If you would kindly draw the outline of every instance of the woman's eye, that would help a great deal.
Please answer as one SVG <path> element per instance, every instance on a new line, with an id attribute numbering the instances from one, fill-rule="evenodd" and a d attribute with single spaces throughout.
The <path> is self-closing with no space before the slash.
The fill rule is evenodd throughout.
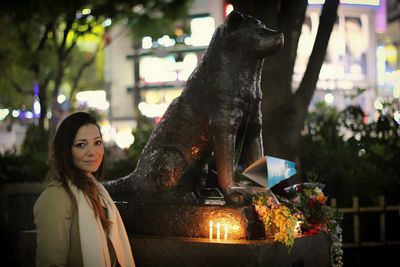
<path id="1" fill-rule="evenodd" d="M 80 148 L 84 148 L 85 146 L 85 144 L 83 143 L 79 143 L 75 144 L 75 147 Z"/>
<path id="2" fill-rule="evenodd" d="M 102 145 L 103 143 L 103 141 L 101 140 L 99 140 L 94 143 L 97 145 Z"/>

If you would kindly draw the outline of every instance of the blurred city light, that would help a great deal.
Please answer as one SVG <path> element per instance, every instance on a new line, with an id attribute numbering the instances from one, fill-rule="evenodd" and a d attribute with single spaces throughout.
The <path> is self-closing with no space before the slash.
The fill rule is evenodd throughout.
<path id="1" fill-rule="evenodd" d="M 225 17 L 231 13 L 234 9 L 234 8 L 232 4 L 227 4 L 225 7 L 224 13 L 225 11 Z"/>
<path id="2" fill-rule="evenodd" d="M 383 104 L 382 104 L 380 99 L 378 98 L 377 98 L 374 103 L 374 106 L 376 110 L 382 110 L 383 108 Z"/>
<path id="3" fill-rule="evenodd" d="M 89 15 L 91 13 L 91 9 L 87 8 L 86 8 L 81 11 L 82 15 Z"/>
<path id="4" fill-rule="evenodd" d="M 395 111 L 394 114 L 394 119 L 400 126 L 400 111 Z"/>
<path id="5" fill-rule="evenodd" d="M 0 109 L 0 120 L 4 120 L 9 113 L 9 110 L 7 109 Z"/>
<path id="6" fill-rule="evenodd" d="M 377 77 L 378 85 L 380 85 L 381 86 L 385 84 L 386 66 L 386 51 L 385 47 L 381 46 L 380 45 L 377 49 Z"/>
<path id="7" fill-rule="evenodd" d="M 58 94 L 57 101 L 59 104 L 62 104 L 66 99 L 65 95 L 61 94 L 59 96 Z"/>
<path id="8" fill-rule="evenodd" d="M 76 95 L 76 99 L 81 107 L 95 108 L 100 110 L 104 110 L 108 109 L 110 105 L 106 98 L 106 92 L 103 90 L 95 90 L 91 91 L 86 91 L 78 92 Z"/>
<path id="9" fill-rule="evenodd" d="M 33 113 L 31 111 L 27 111 L 24 113 L 24 117 L 28 119 L 32 119 L 33 117 Z"/>
<path id="10" fill-rule="evenodd" d="M 152 48 L 152 46 L 153 42 L 151 37 L 147 36 L 143 38 L 142 41 L 142 48 L 144 49 L 148 49 Z"/>
<path id="11" fill-rule="evenodd" d="M 17 118 L 19 117 L 20 113 L 20 111 L 18 110 L 13 110 L 12 113 L 12 117 Z"/>
<path id="12" fill-rule="evenodd" d="M 132 145 L 134 141 L 134 137 L 132 134 L 132 128 L 131 130 L 128 126 L 127 128 L 124 128 L 118 131 L 115 137 L 115 141 L 118 147 L 122 149 L 125 149 L 130 147 L 130 145 Z"/>
<path id="13" fill-rule="evenodd" d="M 169 47 L 174 46 L 176 42 L 175 41 L 175 40 L 171 38 L 167 35 L 165 35 L 163 36 L 157 40 L 160 45 L 164 47 Z"/>
<path id="14" fill-rule="evenodd" d="M 109 142 L 113 139 L 113 136 L 115 136 L 115 129 L 112 128 L 109 122 L 110 121 L 104 120 L 106 121 L 102 121 L 99 123 L 101 130 L 102 137 L 103 141 L 108 143 Z"/>
<path id="15" fill-rule="evenodd" d="M 213 18 L 209 16 L 205 17 L 195 18 L 191 20 L 191 32 L 192 30 L 191 41 L 192 45 L 197 46 L 201 46 L 208 45 L 211 40 L 212 37 L 215 29 L 215 22 Z"/>
<path id="16" fill-rule="evenodd" d="M 112 20 L 109 18 L 108 18 L 104 20 L 102 24 L 103 27 L 108 27 L 112 25 Z"/>
<path id="17" fill-rule="evenodd" d="M 327 95 L 326 93 L 324 99 L 327 104 L 332 104 L 334 101 L 334 97 L 331 93 L 327 93 Z"/>
<path id="18" fill-rule="evenodd" d="M 396 98 L 400 98 L 400 70 L 397 70 L 392 72 L 394 86 L 393 89 L 393 96 Z"/>
<path id="19" fill-rule="evenodd" d="M 160 117 L 162 116 L 168 107 L 169 103 L 152 103 L 140 102 L 138 106 L 139 109 L 143 115 L 151 118 Z"/>
<path id="20" fill-rule="evenodd" d="M 380 0 L 341 0 L 340 3 L 343 4 L 347 4 L 364 5 L 379 6 L 380 2 Z M 308 0 L 308 3 L 311 4 L 324 4 L 325 0 Z"/>
<path id="21" fill-rule="evenodd" d="M 33 112 L 36 118 L 36 115 L 40 115 L 41 107 L 40 102 L 37 100 L 35 100 L 33 106 Z"/>

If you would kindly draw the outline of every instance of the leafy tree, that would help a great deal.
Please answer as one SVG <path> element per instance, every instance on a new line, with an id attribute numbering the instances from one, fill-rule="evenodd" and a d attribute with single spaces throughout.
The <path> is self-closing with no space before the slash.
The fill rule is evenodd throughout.
<path id="1" fill-rule="evenodd" d="M 377 120 L 370 123 L 363 122 L 364 112 L 359 106 L 350 106 L 341 112 L 323 103 L 318 103 L 315 111 L 309 113 L 305 125 L 306 132 L 301 141 L 300 163 L 304 174 L 317 173 L 322 177 L 327 185 L 327 191 L 329 195 L 335 197 L 345 205 L 351 205 L 350 197 L 354 195 L 359 196 L 364 205 L 375 205 L 379 195 L 385 195 L 389 203 L 398 203 L 399 199 L 400 181 L 400 168 L 397 162 L 400 155 L 400 127 L 393 117 L 393 113 L 386 111 L 381 113 Z"/>
<path id="2" fill-rule="evenodd" d="M 47 117 L 47 111 L 51 110 L 54 119 L 59 107 L 57 101 L 61 86 L 65 82 L 67 76 L 70 80 L 71 96 L 77 91 L 83 73 L 95 60 L 97 52 L 103 48 L 105 42 L 98 43 L 95 51 L 87 52 L 79 48 L 79 42 L 91 36 L 102 40 L 106 30 L 103 25 L 111 20 L 114 22 L 124 18 L 135 34 L 135 38 L 140 38 L 143 33 L 151 28 L 153 32 L 168 31 L 171 27 L 171 23 L 177 19 L 186 15 L 188 7 L 192 0 L 166 0 L 162 1 L 140 0 L 135 1 L 115 0 L 86 1 L 72 0 L 51 1 L 47 0 L 27 0 L 23 1 L 2 1 L 1 6 L 0 22 L 2 26 L 0 30 L 0 53 L 2 72 L 0 76 L 0 89 L 1 93 L 14 91 L 22 95 L 32 96 L 34 84 L 39 87 L 39 97 L 41 108 L 39 123 L 39 128 L 44 130 Z M 57 120 L 52 120 L 49 127 L 51 133 L 55 128 Z M 2 105 L 15 104 L 10 101 L 0 100 Z"/>
<path id="3" fill-rule="evenodd" d="M 268 63 L 264 64 L 261 83 L 263 94 L 262 104 L 263 120 L 263 137 L 265 153 L 291 160 L 297 160 L 299 152 L 299 146 L 305 117 L 318 80 L 319 74 L 326 52 L 331 32 L 336 19 L 339 0 L 326 0 L 321 12 L 320 21 L 315 41 L 304 76 L 298 88 L 292 88 L 292 78 L 299 40 L 308 2 L 307 0 L 299 0 L 295 1 L 285 0 L 260 1 L 255 0 L 230 0 L 236 10 L 249 14 L 261 20 L 269 27 L 283 33 L 285 38 L 284 48 L 275 55 L 267 59 Z"/>

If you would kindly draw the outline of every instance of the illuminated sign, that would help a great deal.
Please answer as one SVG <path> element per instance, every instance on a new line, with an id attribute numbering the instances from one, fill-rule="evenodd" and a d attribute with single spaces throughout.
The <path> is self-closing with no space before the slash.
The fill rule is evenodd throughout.
<path id="1" fill-rule="evenodd" d="M 377 6 L 381 5 L 380 4 L 380 0 L 341 0 L 340 3 L 343 4 L 364 5 Z M 308 0 L 308 3 L 311 4 L 324 4 L 325 0 Z"/>

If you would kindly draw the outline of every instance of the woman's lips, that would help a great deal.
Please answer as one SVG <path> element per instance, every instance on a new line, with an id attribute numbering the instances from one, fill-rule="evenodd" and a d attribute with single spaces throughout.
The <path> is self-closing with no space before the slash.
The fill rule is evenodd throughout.
<path id="1" fill-rule="evenodd" d="M 90 160 L 88 161 L 84 161 L 85 163 L 90 164 L 94 164 L 98 162 L 98 160 Z"/>

